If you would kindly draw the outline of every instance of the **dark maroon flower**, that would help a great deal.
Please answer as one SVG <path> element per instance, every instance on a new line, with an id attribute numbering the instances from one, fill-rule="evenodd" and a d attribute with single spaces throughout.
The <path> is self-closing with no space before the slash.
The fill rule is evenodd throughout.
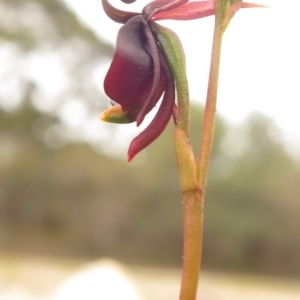
<path id="1" fill-rule="evenodd" d="M 177 120 L 177 110 L 175 102 L 175 86 L 173 76 L 156 35 L 156 28 L 155 20 L 168 19 L 187 20 L 209 16 L 214 14 L 214 0 L 200 1 L 178 0 L 154 0 L 147 4 L 141 13 L 123 11 L 115 8 L 106 0 L 102 0 L 103 9 L 109 17 L 116 22 L 124 24 L 118 34 L 116 48 L 112 62 L 105 79 L 104 84 L 105 93 L 111 98 L 112 107 L 101 114 L 101 120 L 117 123 L 125 123 L 136 122 L 137 126 L 141 124 L 146 116 L 158 102 L 162 95 L 161 104 L 156 115 L 148 127 L 131 142 L 128 152 L 128 161 L 132 160 L 135 155 L 155 140 L 163 131 L 167 125 L 173 113 L 175 124 Z M 233 13 L 242 7 L 254 7 L 258 5 L 238 2 L 233 4 Z M 127 4 L 135 2 L 135 0 L 120 0 Z"/>
<path id="2" fill-rule="evenodd" d="M 118 12 L 114 11 L 113 19 L 119 22 L 125 22 L 118 34 L 116 47 L 112 63 L 105 78 L 104 85 L 105 92 L 113 101 L 113 107 L 102 113 L 101 118 L 103 120 L 118 123 L 123 123 L 136 122 L 138 127 L 141 124 L 145 117 L 152 109 L 163 95 L 162 101 L 157 113 L 147 128 L 131 142 L 128 152 L 128 162 L 139 152 L 155 140 L 164 130 L 174 111 L 174 120 L 176 120 L 175 89 L 174 80 L 161 48 L 156 38 L 154 22 L 149 20 L 146 14 L 120 13 L 119 9 Z M 103 0 L 106 11 L 111 11 L 111 5 L 107 6 L 107 2 Z M 131 17 L 127 20 L 128 14 Z"/>
<path id="3" fill-rule="evenodd" d="M 118 34 L 116 48 L 112 62 L 104 81 L 104 88 L 106 93 L 111 99 L 112 107 L 101 114 L 101 119 L 105 121 L 117 123 L 125 123 L 136 122 L 137 126 L 141 124 L 146 116 L 158 102 L 162 96 L 161 104 L 155 116 L 147 128 L 131 142 L 128 152 L 128 161 L 132 160 L 135 155 L 146 147 L 156 139 L 164 130 L 173 114 L 175 124 L 177 119 L 177 110 L 175 102 L 175 88 L 174 79 L 160 45 L 156 37 L 156 29 L 153 19 L 155 15 L 166 11 L 173 10 L 189 1 L 187 0 L 156 0 L 151 2 L 145 6 L 142 13 L 126 12 L 115 8 L 106 0 L 102 0 L 103 7 L 106 13 L 112 20 L 124 24 L 121 28 Z M 131 3 L 135 0 L 121 0 L 125 3 Z"/>
<path id="4" fill-rule="evenodd" d="M 171 11 L 188 2 L 188 0 L 156 0 L 151 2 L 145 6 L 141 14 L 119 10 L 114 7 L 106 0 L 102 0 L 103 7 L 106 13 L 112 20 L 124 24 L 121 28 L 118 34 L 116 48 L 112 62 L 104 81 L 104 88 L 107 95 L 111 98 L 113 106 L 101 114 L 101 119 L 105 121 L 117 123 L 125 123 L 136 122 L 137 126 L 141 124 L 145 117 L 154 107 L 162 96 L 162 101 L 157 113 L 148 127 L 131 142 L 128 152 L 128 161 L 132 160 L 135 155 L 146 147 L 156 139 L 164 130 L 173 114 L 175 124 L 177 120 L 177 110 L 175 102 L 175 88 L 174 79 L 160 45 L 156 37 L 156 29 L 153 19 L 157 14 Z M 131 3 L 135 0 L 121 0 L 125 3 Z"/>
<path id="5" fill-rule="evenodd" d="M 175 89 L 173 77 L 166 62 L 161 50 L 149 23 L 144 15 L 137 15 L 128 20 L 118 33 L 116 49 L 112 62 L 104 82 L 104 88 L 106 93 L 116 104 L 121 106 L 122 110 L 121 114 L 123 119 L 121 123 L 132 122 L 136 121 L 138 127 L 141 124 L 146 114 L 150 112 L 157 103 L 164 92 L 161 105 L 157 114 L 147 128 L 138 136 L 133 140 L 129 148 L 128 157 L 129 161 L 140 151 L 146 147 L 160 135 L 165 128 L 171 117 L 175 103 Z M 102 119 L 107 120 L 104 113 Z"/>

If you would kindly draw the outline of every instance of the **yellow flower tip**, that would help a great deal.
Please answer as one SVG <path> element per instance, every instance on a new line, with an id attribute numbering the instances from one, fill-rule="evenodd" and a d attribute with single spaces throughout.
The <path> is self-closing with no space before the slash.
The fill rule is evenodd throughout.
<path id="1" fill-rule="evenodd" d="M 126 113 L 126 112 L 123 111 L 121 106 L 119 105 L 115 105 L 106 110 L 100 114 L 100 120 L 107 122 L 121 124 L 125 124 L 133 122 L 131 121 L 130 121 Z"/>

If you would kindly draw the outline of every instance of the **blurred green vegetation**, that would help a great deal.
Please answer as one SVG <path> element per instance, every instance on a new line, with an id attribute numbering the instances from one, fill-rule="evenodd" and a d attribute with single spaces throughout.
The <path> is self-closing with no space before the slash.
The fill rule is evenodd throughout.
<path id="1" fill-rule="evenodd" d="M 34 54 L 43 46 L 60 55 L 62 48 L 74 46 L 74 42 L 85 46 L 73 54 L 71 62 L 67 57 L 68 87 L 58 96 L 61 100 L 54 109 L 41 109 L 42 97 L 38 96 L 38 106 L 35 99 L 40 87 L 33 81 L 23 77 L 19 73 L 13 74 L 23 83 L 20 95 L 20 104 L 8 110 L 5 105 L 9 99 L 2 96 L 0 108 L 0 250 L 36 254 L 89 257 L 110 256 L 137 263 L 151 263 L 180 265 L 182 252 L 182 210 L 173 145 L 171 124 L 163 135 L 130 164 L 125 161 L 126 151 L 120 146 L 121 158 L 107 155 L 107 145 L 85 142 L 86 138 L 68 139 L 77 129 L 68 128 L 59 114 L 60 106 L 76 97 L 85 104 L 89 113 L 86 118 L 97 118 L 103 97 L 97 86 L 84 78 L 111 55 L 112 47 L 99 40 L 93 33 L 83 26 L 61 2 L 53 0 L 33 1 L 1 0 L 0 5 L 13 16 L 19 16 L 30 7 L 47 15 L 47 22 L 55 31 L 46 26 L 42 35 L 35 34 L 38 24 L 25 30 L 22 24 L 10 27 L 4 21 L 0 21 L 0 45 L 18 48 L 20 59 L 25 59 Z M 206 268 L 249 271 L 279 275 L 289 275 L 300 276 L 300 241 L 298 231 L 300 227 L 300 200 L 300 170 L 299 161 L 290 155 L 283 144 L 280 132 L 271 120 L 262 115 L 253 114 L 238 128 L 220 117 L 218 120 L 205 205 L 204 251 L 203 264 Z M 194 105 L 191 111 L 192 123 L 192 138 L 197 148 L 203 108 Z M 15 22 L 23 18 L 15 17 Z"/>

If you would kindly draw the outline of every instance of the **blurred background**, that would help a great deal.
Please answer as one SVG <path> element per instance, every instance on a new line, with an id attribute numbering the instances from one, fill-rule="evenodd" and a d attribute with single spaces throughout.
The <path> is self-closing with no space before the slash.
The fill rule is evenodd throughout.
<path id="1" fill-rule="evenodd" d="M 58 283 L 83 262 L 108 256 L 131 267 L 138 278 L 153 278 L 159 274 L 167 281 L 171 272 L 175 283 L 175 298 L 178 291 L 182 251 L 182 209 L 172 141 L 172 123 L 159 139 L 144 151 L 130 165 L 126 161 L 126 153 L 130 140 L 141 130 L 129 125 L 120 126 L 100 123 L 97 115 L 110 104 L 102 89 L 103 78 L 113 54 L 114 44 L 99 35 L 62 0 L 0 0 L 0 259 L 0 299 L 47 299 Z M 286 283 L 297 282 L 300 275 L 300 217 L 300 165 L 298 123 L 293 119 L 295 132 L 291 143 L 291 133 L 266 112 L 249 110 L 238 123 L 219 110 L 205 205 L 203 264 L 204 272 L 202 294 L 214 282 L 214 290 L 227 278 L 236 274 L 250 274 L 253 282 L 262 276 L 284 278 Z M 191 113 L 192 139 L 197 149 L 203 111 L 203 99 L 193 99 Z M 285 287 L 283 299 L 300 299 L 300 289 Z M 40 292 L 34 284 L 41 280 L 40 273 L 48 279 L 46 287 Z M 224 292 L 215 298 L 203 294 L 203 299 L 234 299 L 232 295 Z M 104 32 L 104 20 L 100 18 L 98 27 Z M 295 298 L 286 298 L 292 288 Z M 242 285 L 230 280 L 231 287 Z M 235 115 L 235 107 L 231 106 L 230 111 Z M 246 82 L 254 89 L 258 88 Z"/>

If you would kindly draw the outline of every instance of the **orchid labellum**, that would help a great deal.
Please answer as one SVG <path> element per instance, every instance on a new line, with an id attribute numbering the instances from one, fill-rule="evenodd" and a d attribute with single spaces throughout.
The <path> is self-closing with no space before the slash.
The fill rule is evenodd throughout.
<path id="1" fill-rule="evenodd" d="M 119 31 L 115 51 L 112 62 L 104 81 L 104 91 L 111 99 L 112 107 L 102 113 L 100 117 L 104 121 L 123 124 L 134 122 L 139 126 L 147 115 L 162 97 L 161 105 L 149 126 L 131 142 L 128 152 L 128 161 L 132 160 L 134 156 L 155 140 L 164 130 L 172 116 L 176 124 L 175 85 L 173 75 L 163 48 L 157 37 L 160 27 L 154 21 L 164 19 L 188 20 L 208 16 L 214 14 L 214 1 L 164 0 L 156 0 L 149 3 L 145 6 L 141 13 L 123 11 L 116 8 L 106 0 L 101 0 L 105 12 L 113 21 L 124 24 Z M 125 3 L 132 3 L 136 0 L 121 0 Z"/>
<path id="2" fill-rule="evenodd" d="M 174 108 L 175 98 L 175 89 L 173 77 L 171 73 L 160 48 L 148 24 L 145 16 L 141 15 L 136 15 L 126 22 L 126 23 L 120 30 L 118 35 L 116 49 L 113 60 L 104 82 L 104 88 L 107 95 L 115 102 L 115 106 L 102 114 L 102 119 L 120 123 L 127 123 L 136 121 L 137 125 L 141 124 L 146 114 L 155 106 L 163 93 L 162 103 L 156 115 L 150 125 L 136 138 L 131 143 L 128 154 L 128 160 L 131 160 L 135 154 L 147 146 L 160 135 L 165 128 L 172 114 Z"/>

